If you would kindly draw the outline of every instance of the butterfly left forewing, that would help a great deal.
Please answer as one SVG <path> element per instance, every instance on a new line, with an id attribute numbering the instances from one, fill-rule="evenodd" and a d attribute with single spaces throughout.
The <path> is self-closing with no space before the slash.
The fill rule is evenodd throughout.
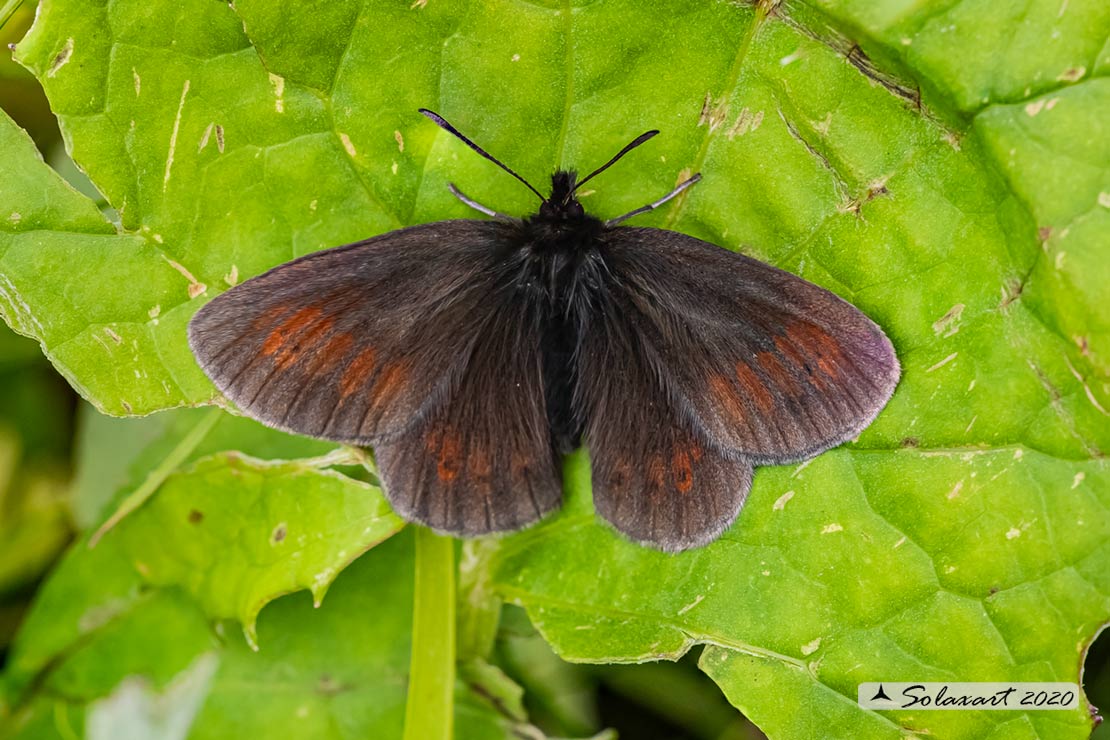
<path id="1" fill-rule="evenodd" d="M 899 365 L 890 342 L 880 328 L 858 309 L 820 287 L 764 263 L 676 232 L 641 228 L 610 229 L 601 250 L 612 277 L 609 287 L 614 310 L 624 316 L 673 400 L 714 445 L 755 462 L 776 464 L 804 459 L 854 437 L 874 419 L 890 397 L 899 377 Z"/>

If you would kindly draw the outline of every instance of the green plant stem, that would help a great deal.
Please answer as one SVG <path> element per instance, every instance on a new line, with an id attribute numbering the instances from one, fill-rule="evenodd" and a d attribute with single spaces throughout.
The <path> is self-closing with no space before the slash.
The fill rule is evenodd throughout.
<path id="1" fill-rule="evenodd" d="M 415 546 L 415 578 L 413 624 L 408 695 L 406 707 L 404 740 L 452 740 L 454 711 L 453 705 L 456 661 L 456 623 L 454 542 L 451 538 L 439 536 L 425 527 L 416 527 Z"/>
<path id="2" fill-rule="evenodd" d="M 22 4 L 23 0 L 8 0 L 5 2 L 0 2 L 0 29 L 2 29 L 19 8 Z"/>
<path id="3" fill-rule="evenodd" d="M 150 472 L 142 483 L 124 499 L 108 519 L 94 532 L 89 541 L 89 548 L 95 547 L 102 537 L 118 524 L 121 520 L 141 506 L 188 457 L 204 439 L 222 416 L 223 410 L 216 408 L 205 416 L 178 444 L 155 469 Z"/>

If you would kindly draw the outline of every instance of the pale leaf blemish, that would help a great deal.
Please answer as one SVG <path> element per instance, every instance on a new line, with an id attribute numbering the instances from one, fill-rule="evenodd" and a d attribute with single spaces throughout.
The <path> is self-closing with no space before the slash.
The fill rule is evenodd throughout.
<path id="1" fill-rule="evenodd" d="M 944 571 L 946 574 L 950 574 L 956 571 L 957 570 L 957 566 L 953 565 L 949 565 L 945 567 Z"/>
<path id="2" fill-rule="evenodd" d="M 393 161 L 391 167 L 391 173 L 394 175 L 398 174 L 399 168 L 399 164 L 395 161 Z"/>
<path id="3" fill-rule="evenodd" d="M 946 495 L 946 499 L 952 500 L 958 497 L 964 485 L 964 480 L 960 479 L 955 485 Z"/>
<path id="4" fill-rule="evenodd" d="M 1054 266 L 1056 270 L 1063 270 L 1066 255 L 1066 251 L 1059 251 L 1056 255 L 1054 261 Z"/>
<path id="5" fill-rule="evenodd" d="M 892 549 L 896 549 L 900 547 L 907 542 L 907 536 L 903 536 L 893 544 Z"/>
<path id="6" fill-rule="evenodd" d="M 402 133 L 398 130 L 394 130 L 394 138 L 397 144 L 399 152 L 404 152 L 404 141 Z"/>
<path id="7" fill-rule="evenodd" d="M 44 326 L 35 315 L 30 306 L 22 297 L 21 293 L 6 275 L 0 272 L 0 299 L 8 303 L 20 319 L 34 325 L 40 336 L 45 332 Z"/>
<path id="8" fill-rule="evenodd" d="M 186 80 L 183 85 L 183 89 L 181 95 L 172 130 L 169 145 L 163 182 L 163 190 L 164 192 L 171 176 L 171 172 L 172 168 L 183 109 L 188 91 L 190 86 L 190 81 Z"/>
<path id="9" fill-rule="evenodd" d="M 239 276 L 238 267 L 232 263 L 229 273 L 222 278 L 228 286 L 233 287 L 238 284 Z"/>
<path id="10" fill-rule="evenodd" d="M 791 478 L 798 478 L 802 471 L 806 468 L 811 464 L 815 458 L 811 458 L 798 465 L 796 469 L 791 473 Z"/>
<path id="11" fill-rule="evenodd" d="M 789 490 L 780 496 L 774 503 L 772 508 L 776 511 L 780 511 L 783 510 L 788 501 L 792 499 L 795 494 L 794 490 Z"/>
<path id="12" fill-rule="evenodd" d="M 1095 409 L 1105 416 L 1110 416 L 1110 412 L 1105 409 L 1097 399 L 1083 376 L 1072 364 L 1069 358 L 1065 354 L 1064 360 L 1070 372 L 1082 386 L 1088 400 Z"/>
<path id="13" fill-rule="evenodd" d="M 48 77 L 53 78 L 61 68 L 68 64 L 72 57 L 75 41 L 73 37 L 69 37 L 66 41 L 63 47 L 55 57 L 50 66 L 47 73 Z"/>
<path id="14" fill-rule="evenodd" d="M 281 522 L 274 527 L 270 539 L 271 546 L 277 545 L 283 542 L 286 538 L 288 531 L 287 525 L 285 522 Z"/>
<path id="15" fill-rule="evenodd" d="M 218 124 L 214 128 L 216 137 L 218 152 L 223 153 L 225 149 L 224 128 Z"/>
<path id="16" fill-rule="evenodd" d="M 927 369 L 925 372 L 930 373 L 942 367 L 956 359 L 958 352 L 954 352 Z"/>
<path id="17" fill-rule="evenodd" d="M 512 62 L 518 62 L 521 58 L 520 54 L 514 54 L 511 59 Z"/>
<path id="18" fill-rule="evenodd" d="M 163 244 L 164 242 L 163 236 L 157 233 L 152 234 L 152 238 L 155 242 L 159 244 Z"/>
<path id="19" fill-rule="evenodd" d="M 822 528 L 821 533 L 824 534 L 833 533 L 843 531 L 843 527 L 841 524 L 833 522 L 826 525 Z"/>
<path id="20" fill-rule="evenodd" d="M 1005 536 L 1009 540 L 1011 540 L 1021 536 L 1022 532 L 1020 528 L 1013 527 L 1007 531 Z"/>
<path id="21" fill-rule="evenodd" d="M 1098 204 L 1104 208 L 1110 209 L 1110 192 L 1100 192 L 1097 198 Z"/>
<path id="22" fill-rule="evenodd" d="M 188 295 L 190 299 L 195 298 L 206 291 L 206 285 L 196 280 L 189 270 L 179 263 L 163 255 L 163 259 L 165 259 L 170 266 L 184 276 L 190 283 L 188 287 Z"/>
<path id="23" fill-rule="evenodd" d="M 274 90 L 275 100 L 275 111 L 279 113 L 284 112 L 284 101 L 283 96 L 285 84 L 284 78 L 269 72 L 269 80 Z"/>
<path id="24" fill-rule="evenodd" d="M 749 109 L 745 107 L 741 111 L 733 125 L 727 132 L 726 135 L 730 141 L 737 136 L 742 136 L 759 128 L 763 121 L 764 117 L 764 111 L 758 111 L 753 114 Z"/>
<path id="25" fill-rule="evenodd" d="M 338 134 L 344 148 L 349 156 L 353 157 L 357 156 L 357 151 L 348 135 L 342 132 Z"/>
<path id="26" fill-rule="evenodd" d="M 822 638 L 819 637 L 800 647 L 801 654 L 804 656 L 808 656 L 815 652 L 819 649 Z"/>
<path id="27" fill-rule="evenodd" d="M 204 132 L 198 145 L 198 153 L 203 150 L 208 144 L 215 124 L 211 121 Z"/>
<path id="28" fill-rule="evenodd" d="M 318 199 L 314 199 L 310 202 L 309 207 L 310 211 L 316 211 L 317 209 L 318 203 Z"/>
<path id="29" fill-rule="evenodd" d="M 825 117 L 820 121 L 814 124 L 814 130 L 823 136 L 827 136 L 831 127 L 832 117 L 832 111 L 826 113 Z"/>
<path id="30" fill-rule="evenodd" d="M 18 212 L 13 211 L 10 215 L 8 220 L 13 224 L 18 224 L 22 219 L 22 214 Z"/>
<path id="31" fill-rule="evenodd" d="M 913 40 L 911 37 L 900 37 L 900 43 L 904 46 L 909 46 L 912 44 Z"/>
<path id="32" fill-rule="evenodd" d="M 1082 66 L 1069 68 L 1056 77 L 1057 81 L 1071 82 L 1075 82 L 1082 78 L 1086 73 L 1086 68 Z"/>
<path id="33" fill-rule="evenodd" d="M 132 70 L 135 93 L 136 97 L 139 97 L 141 92 L 141 78 L 136 69 L 133 66 Z"/>
<path id="34" fill-rule="evenodd" d="M 414 0 L 409 9 L 421 9 L 426 7 L 428 0 Z"/>
<path id="35" fill-rule="evenodd" d="M 956 334 L 959 330 L 959 322 L 965 308 L 965 304 L 957 303 L 932 325 L 933 331 L 937 336 L 948 337 Z"/>
<path id="36" fill-rule="evenodd" d="M 967 390 L 967 392 L 971 392 L 975 388 L 976 384 L 976 379 L 972 379 L 969 384 Z"/>
<path id="37" fill-rule="evenodd" d="M 1019 449 L 1015 449 L 1013 456 L 1014 460 L 1020 460 L 1023 456 L 1023 450 Z"/>
<path id="38" fill-rule="evenodd" d="M 727 99 L 724 95 L 715 105 L 711 92 L 707 92 L 699 115 L 698 126 L 708 126 L 710 133 L 715 132 L 724 121 L 728 114 L 728 108 Z"/>
<path id="39" fill-rule="evenodd" d="M 160 304 L 154 306 L 148 310 L 148 316 L 152 319 L 156 319 L 160 315 L 161 309 Z"/>
<path id="40" fill-rule="evenodd" d="M 683 615 L 695 607 L 704 600 L 705 596 L 703 595 L 698 595 L 693 601 L 680 609 L 677 613 L 679 615 Z"/>
<path id="41" fill-rule="evenodd" d="M 1028 116 L 1033 117 L 1040 113 L 1044 107 L 1046 101 L 1042 100 L 1038 100 L 1030 103 L 1025 106 L 1025 111 Z"/>
<path id="42" fill-rule="evenodd" d="M 1072 483 L 1071 489 L 1075 489 L 1082 483 L 1085 478 L 1085 472 L 1078 472 L 1074 475 Z"/>
<path id="43" fill-rule="evenodd" d="M 104 333 L 114 341 L 118 345 L 122 344 L 123 339 L 120 335 L 108 327 L 104 327 Z"/>
<path id="44" fill-rule="evenodd" d="M 779 60 L 779 64 L 784 67 L 789 65 L 796 61 L 802 56 L 800 47 L 795 51 Z"/>

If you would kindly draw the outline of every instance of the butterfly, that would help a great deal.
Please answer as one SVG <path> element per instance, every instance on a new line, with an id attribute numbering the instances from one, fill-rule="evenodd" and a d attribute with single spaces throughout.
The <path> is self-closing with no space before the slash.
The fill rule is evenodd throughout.
<path id="1" fill-rule="evenodd" d="M 420 112 L 525 185 L 542 200 L 536 214 L 513 218 L 477 203 L 450 184 L 452 194 L 490 219 L 450 220 L 413 226 L 292 260 L 223 293 L 201 308 L 189 324 L 189 344 L 206 375 L 247 415 L 277 429 L 374 449 L 384 493 L 399 516 L 452 535 L 475 536 L 524 528 L 558 508 L 562 498 L 561 457 L 583 443 L 589 448 L 594 510 L 633 541 L 673 553 L 713 542 L 735 520 L 750 489 L 754 466 L 801 461 L 854 437 L 874 419 L 890 397 L 901 373 L 894 349 L 882 330 L 859 310 L 823 288 L 762 262 L 674 231 L 620 225 L 629 218 L 659 207 L 700 180 L 696 174 L 655 202 L 606 222 L 587 213 L 576 196 L 582 186 L 659 132 L 648 130 L 583 179 L 565 170 L 552 174 L 550 195 L 545 195 L 430 110 Z"/>

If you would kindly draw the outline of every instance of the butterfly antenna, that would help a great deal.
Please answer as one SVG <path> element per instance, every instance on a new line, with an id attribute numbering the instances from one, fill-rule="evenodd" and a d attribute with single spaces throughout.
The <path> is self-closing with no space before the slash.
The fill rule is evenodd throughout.
<path id="1" fill-rule="evenodd" d="M 478 154 L 495 164 L 521 182 L 543 201 L 547 200 L 540 192 L 521 176 L 480 147 L 454 127 L 440 115 L 428 109 L 420 108 L 419 112 L 463 142 Z"/>
<path id="2" fill-rule="evenodd" d="M 658 130 L 651 130 L 642 134 L 628 144 L 607 162 L 576 183 L 574 188 L 568 196 L 594 177 L 609 168 L 629 152 L 660 133 Z"/>
<path id="3" fill-rule="evenodd" d="M 675 187 L 671 192 L 652 203 L 641 207 L 623 215 L 605 222 L 605 226 L 610 227 L 614 226 L 632 217 L 655 209 L 669 201 L 697 182 L 701 180 L 701 174 L 697 173 L 692 176 Z"/>

